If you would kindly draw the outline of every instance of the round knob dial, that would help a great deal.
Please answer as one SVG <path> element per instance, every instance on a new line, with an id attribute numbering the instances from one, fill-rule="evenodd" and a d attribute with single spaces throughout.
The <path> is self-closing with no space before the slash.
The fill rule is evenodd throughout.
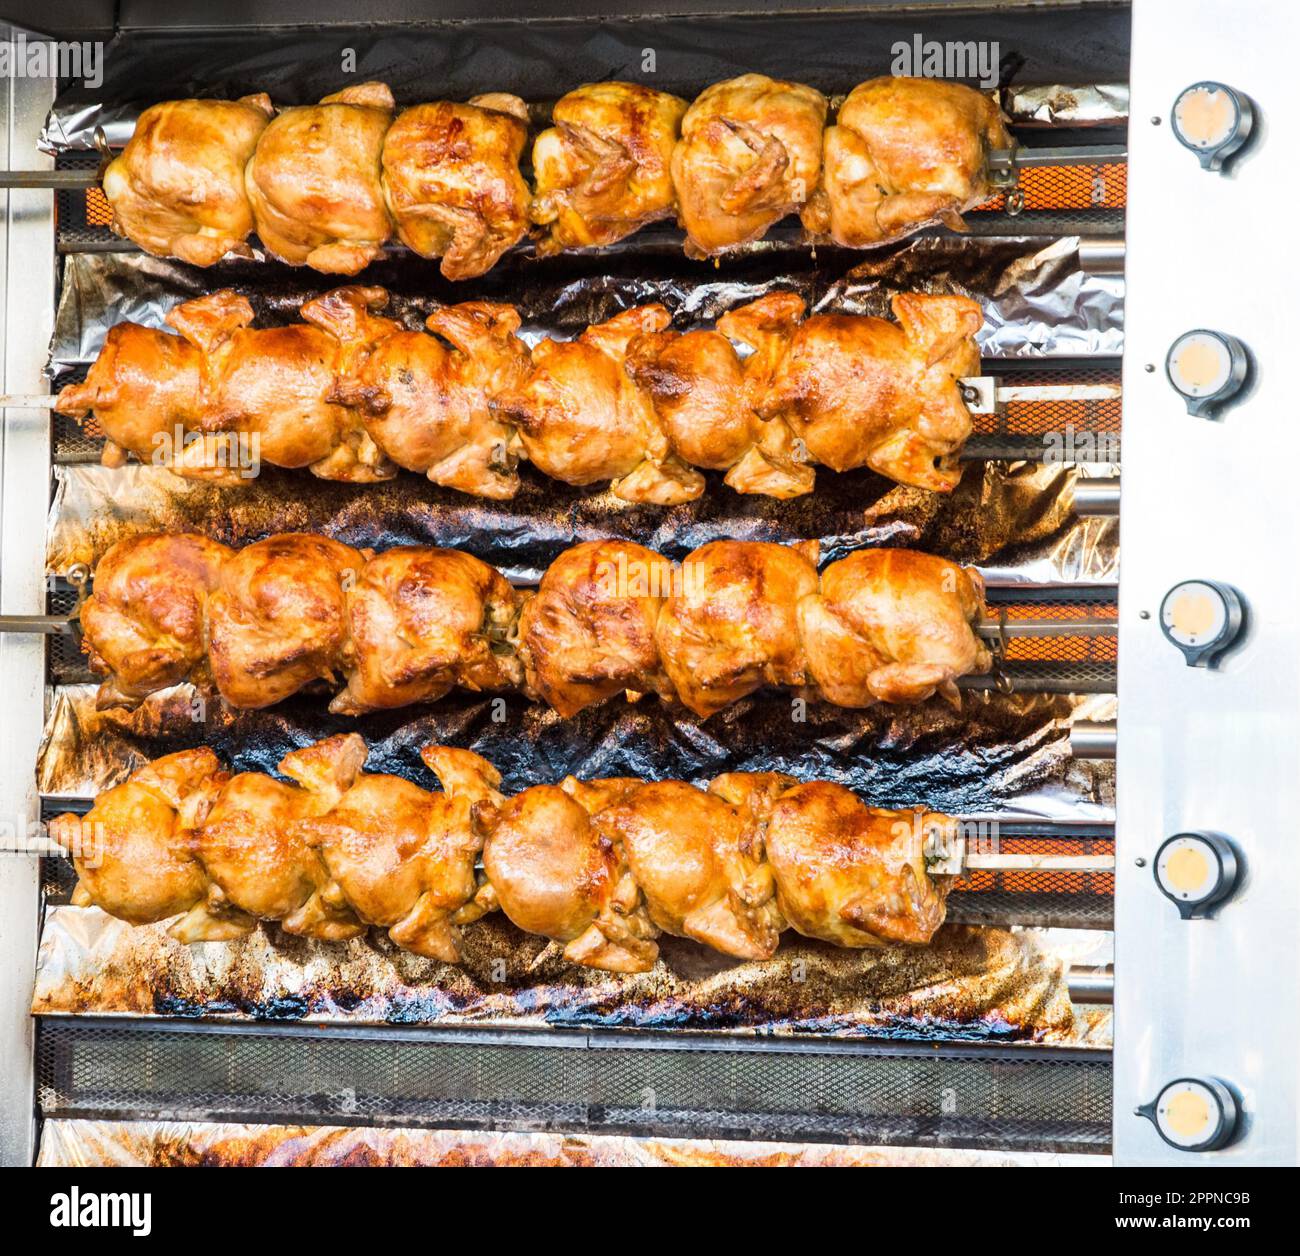
<path id="1" fill-rule="evenodd" d="M 1152 1102 L 1138 1109 L 1138 1114 L 1152 1121 L 1161 1137 L 1170 1146 L 1186 1151 L 1208 1151 L 1222 1147 L 1232 1138 L 1239 1115 L 1239 1108 L 1233 1093 L 1220 1081 L 1213 1078 L 1184 1078 L 1169 1082 Z"/>
<path id="2" fill-rule="evenodd" d="M 1183 919 L 1204 915 L 1216 904 L 1227 898 L 1235 887 L 1239 873 L 1237 857 L 1230 842 L 1214 833 L 1187 832 L 1168 837 L 1158 849 L 1153 865 L 1153 876 L 1160 891 L 1174 903 Z"/>
<path id="3" fill-rule="evenodd" d="M 1185 88 L 1176 99 L 1171 114 L 1173 131 L 1179 141 L 1196 154 L 1203 169 L 1220 171 L 1225 162 L 1246 144 L 1254 128 L 1253 106 L 1245 95 L 1219 82 L 1202 81 Z"/>
<path id="4" fill-rule="evenodd" d="M 1229 585 L 1207 580 L 1187 580 L 1176 585 L 1165 595 L 1160 608 L 1160 624 L 1165 637 L 1182 652 L 1189 666 L 1211 666 L 1220 654 L 1231 646 L 1240 634 L 1245 618 L 1240 596 Z"/>
<path id="5" fill-rule="evenodd" d="M 1208 416 L 1240 392 L 1249 374 L 1250 357 L 1243 344 L 1233 336 L 1207 329 L 1195 329 L 1182 334 L 1171 346 L 1166 359 L 1166 372 L 1169 382 L 1182 398 L 1189 414 L 1199 417 Z"/>

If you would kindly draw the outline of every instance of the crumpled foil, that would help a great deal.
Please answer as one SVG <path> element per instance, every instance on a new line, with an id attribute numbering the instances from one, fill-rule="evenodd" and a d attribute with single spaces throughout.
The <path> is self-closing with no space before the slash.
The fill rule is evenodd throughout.
<path id="1" fill-rule="evenodd" d="M 1122 127 L 1127 123 L 1129 108 L 1129 87 L 1126 82 L 1080 85 L 1029 85 L 1008 87 L 1003 94 L 1003 109 L 1017 126 Z"/>
<path id="2" fill-rule="evenodd" d="M 652 1138 L 548 1132 L 509 1132 L 377 1127 L 284 1125 L 189 1121 L 136 1121 L 56 1119 L 43 1122 L 37 1166 L 51 1168 L 129 1167 L 831 1167 L 1091 1167 L 1109 1164 L 1109 1157 L 1100 1155 L 748 1141 Z"/>
<path id="3" fill-rule="evenodd" d="M 111 545 L 129 536 L 151 531 L 198 531 L 237 547 L 277 532 L 317 531 L 357 546 L 384 549 L 413 543 L 464 549 L 497 567 L 516 585 L 534 585 L 559 553 L 580 541 L 612 537 L 631 538 L 676 560 L 717 538 L 787 542 L 818 538 L 823 564 L 870 545 L 917 548 L 979 567 L 989 586 L 1068 584 L 1109 586 L 1117 580 L 1118 526 L 1115 518 L 1077 518 L 1071 506 L 1076 467 L 1038 463 L 972 462 L 951 496 L 891 484 L 869 473 L 827 477 L 814 493 L 788 502 L 709 490 L 700 501 L 668 509 L 622 502 L 607 490 L 583 490 L 531 479 L 513 502 L 495 502 L 465 497 L 409 475 L 376 486 L 327 483 L 271 468 L 241 487 L 222 488 L 176 476 L 163 468 L 134 464 L 116 469 L 87 464 L 58 467 L 47 533 L 47 573 L 64 577 L 78 567 L 91 568 Z"/>
<path id="4" fill-rule="evenodd" d="M 306 694 L 264 711 L 233 711 L 186 684 L 158 693 L 135 709 L 95 710 L 93 685 L 72 685 L 55 689 L 37 767 L 38 786 L 44 798 L 90 799 L 151 759 L 190 745 L 207 744 L 238 771 L 273 772 L 288 751 L 338 732 L 362 731 L 369 747 L 368 771 L 403 776 L 435 788 L 418 752 L 426 744 L 449 744 L 476 751 L 501 770 L 507 793 L 572 774 L 587 778 L 617 776 L 703 781 L 727 771 L 783 771 L 802 779 L 836 780 L 881 808 L 924 805 L 953 814 L 1109 822 L 1114 818 L 1113 764 L 1073 759 L 1069 745 L 1070 723 L 1114 718 L 1114 697 L 964 691 L 960 713 L 938 698 L 916 707 L 876 707 L 857 711 L 810 703 L 799 719 L 788 697 L 756 694 L 707 721 L 651 700 L 634 706 L 616 698 L 566 721 L 544 707 L 513 696 L 500 703 L 480 695 L 456 694 L 431 707 L 375 714 L 360 722 L 329 714 L 320 698 Z"/>
<path id="5" fill-rule="evenodd" d="M 659 960 L 649 973 L 627 975 L 577 968 L 563 958 L 560 945 L 516 929 L 497 915 L 463 929 L 463 962 L 455 967 L 400 950 L 379 934 L 341 944 L 285 936 L 276 926 L 260 927 L 240 942 L 184 945 L 168 937 L 164 925 L 132 926 L 97 909 L 60 906 L 48 910 L 38 956 L 32 1011 L 40 1015 L 71 1013 L 236 1017 L 331 1022 L 697 1030 L 714 1032 L 1073 1043 L 1075 1024 L 1063 963 L 1039 933 L 945 924 L 928 946 L 845 950 L 787 934 L 773 960 L 741 963 L 684 939 L 663 937 Z"/>
<path id="6" fill-rule="evenodd" d="M 519 308 L 525 338 L 567 338 L 626 309 L 652 302 L 663 303 L 681 328 L 711 325 L 725 312 L 776 290 L 799 292 L 813 311 L 889 316 L 889 297 L 904 291 L 961 293 L 979 300 L 985 311 L 985 325 L 976 338 L 986 359 L 1118 356 L 1123 348 L 1123 277 L 1088 273 L 1080 266 L 1078 237 L 1054 239 L 957 237 L 916 237 L 868 254 L 820 246 L 814 253 L 779 239 L 713 267 L 688 261 L 675 241 L 638 240 L 637 248 L 537 259 L 513 253 L 471 286 L 446 282 L 433 264 L 408 253 L 389 253 L 367 268 L 363 281 L 390 291 L 390 312 L 416 329 L 436 306 L 471 299 L 504 301 Z M 233 258 L 207 269 L 137 253 L 74 253 L 67 256 L 47 369 L 54 382 L 95 359 L 109 327 L 127 320 L 160 327 L 173 305 L 222 287 L 234 288 L 250 300 L 261 326 L 294 322 L 303 303 L 348 281 L 273 262 Z"/>

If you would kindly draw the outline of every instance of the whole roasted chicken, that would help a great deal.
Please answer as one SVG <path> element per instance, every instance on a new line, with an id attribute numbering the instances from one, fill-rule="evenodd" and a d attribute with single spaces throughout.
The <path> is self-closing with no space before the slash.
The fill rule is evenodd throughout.
<path id="1" fill-rule="evenodd" d="M 554 107 L 551 127 L 538 134 L 532 152 L 535 192 L 530 211 L 532 221 L 547 228 L 539 253 L 613 244 L 649 223 L 672 215 L 676 204 L 670 163 L 687 103 L 675 96 L 626 82 L 605 82 L 585 85 L 563 96 Z"/>
<path id="2" fill-rule="evenodd" d="M 113 208 L 112 230 L 155 256 L 174 257 L 195 266 L 211 266 L 228 253 L 250 254 L 245 242 L 254 227 L 253 215 L 245 192 L 245 168 L 274 110 L 265 92 L 232 101 L 191 99 L 161 103 L 143 111 L 123 152 L 108 165 L 102 179 L 103 192 Z"/>
<path id="3" fill-rule="evenodd" d="M 685 113 L 671 165 L 680 221 L 686 233 L 687 256 L 714 255 L 761 237 L 773 223 L 801 208 L 818 185 L 827 101 L 822 94 L 805 85 L 749 74 L 707 87 Z"/>
<path id="4" fill-rule="evenodd" d="M 503 252 L 520 241 L 528 230 L 529 189 L 518 168 L 527 137 L 527 106 L 516 96 L 499 93 L 475 97 L 466 104 L 443 102 L 418 105 L 401 112 L 387 132 L 382 151 L 383 189 L 400 240 L 420 256 L 442 258 L 441 271 L 448 280 L 461 280 L 481 275 L 495 264 Z"/>
<path id="5" fill-rule="evenodd" d="M 999 108 L 990 96 L 964 85 L 923 78 L 889 77 L 870 80 L 857 86 L 840 107 L 835 123 L 824 132 L 821 183 L 801 214 L 806 228 L 847 247 L 864 247 L 891 241 L 936 221 L 961 232 L 966 228 L 960 215 L 988 197 L 987 163 L 989 150 L 1013 145 Z"/>
<path id="6" fill-rule="evenodd" d="M 377 257 L 392 231 L 381 180 L 381 154 L 396 104 L 388 86 L 373 82 L 352 86 L 324 98 L 318 105 L 285 109 L 266 127 L 246 168 L 246 187 L 260 240 L 281 261 L 330 273 L 354 275 Z"/>

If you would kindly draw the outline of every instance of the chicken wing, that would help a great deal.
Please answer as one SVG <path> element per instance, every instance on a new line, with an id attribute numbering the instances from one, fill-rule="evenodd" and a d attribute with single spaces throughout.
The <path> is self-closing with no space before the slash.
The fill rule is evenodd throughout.
<path id="1" fill-rule="evenodd" d="M 80 618 L 91 671 L 107 678 L 97 694 L 98 707 L 135 706 L 149 694 L 193 676 L 206 668 L 208 600 L 219 586 L 222 567 L 235 553 L 224 545 L 195 534 L 143 535 L 128 538 L 109 548 L 95 569 L 94 591 L 81 606 Z"/>
<path id="2" fill-rule="evenodd" d="M 523 668 L 508 641 L 515 630 L 522 598 L 498 571 L 470 555 L 455 550 L 407 547 L 389 550 L 368 560 L 351 584 L 348 599 L 351 642 L 355 662 L 347 686 L 330 704 L 333 712 L 352 715 L 441 698 L 455 687 L 484 692 L 515 688 L 523 681 Z"/>
<path id="3" fill-rule="evenodd" d="M 679 575 L 667 559 L 633 542 L 613 539 L 581 543 L 566 550 L 545 570 L 536 595 L 525 603 L 519 621 L 519 651 L 525 670 L 528 689 L 567 718 L 622 691 L 645 692 L 665 689 L 666 684 L 659 667 L 654 630 L 664 599 L 673 592 Z"/>
<path id="4" fill-rule="evenodd" d="M 233 706 L 256 709 L 278 703 L 314 680 L 333 680 L 351 659 L 346 590 L 361 576 L 365 554 L 322 536 L 290 533 L 278 535 L 245 547 L 223 564 L 219 587 L 208 600 L 211 670 L 222 697 Z"/>
<path id="5" fill-rule="evenodd" d="M 739 811 L 715 793 L 707 793 L 678 780 L 641 784 L 618 802 L 599 811 L 596 830 L 616 849 L 621 849 L 644 898 L 649 918 L 658 929 L 675 936 L 689 937 L 740 959 L 768 959 L 775 953 L 784 924 L 775 903 L 775 884 L 755 828 L 746 824 Z"/>
<path id="6" fill-rule="evenodd" d="M 943 921 L 948 884 L 929 877 L 925 858 L 927 843 L 951 840 L 957 821 L 936 813 L 886 811 L 865 806 L 851 791 L 831 782 L 818 781 L 795 786 L 773 802 L 765 834 L 766 853 L 776 880 L 778 905 L 785 919 L 800 934 L 844 947 L 876 947 L 892 943 L 927 943 Z"/>
<path id="7" fill-rule="evenodd" d="M 865 247 L 897 239 L 937 220 L 958 231 L 966 230 L 960 215 L 988 197 L 987 162 L 989 150 L 1013 145 L 999 108 L 989 95 L 963 85 L 936 80 L 898 77 L 872 79 L 854 88 L 841 106 L 835 124 L 824 132 L 821 184 L 801 215 L 807 229 L 849 247 Z"/>
<path id="8" fill-rule="evenodd" d="M 529 191 L 518 166 L 527 138 L 527 106 L 517 97 L 502 93 L 476 97 L 467 104 L 441 102 L 419 105 L 401 112 L 387 132 L 382 155 L 384 196 L 402 242 L 424 258 L 442 257 L 441 272 L 449 280 L 469 279 L 488 271 L 505 251 L 520 241 L 528 230 Z"/>
<path id="9" fill-rule="evenodd" d="M 489 764 L 468 752 L 444 751 L 446 755 L 459 756 L 458 768 L 443 781 L 445 792 L 434 795 L 399 777 L 361 772 L 366 750 L 360 738 L 334 738 L 289 754 L 280 764 L 280 770 L 309 790 L 338 796 L 326 811 L 300 820 L 294 827 L 295 837 L 320 854 L 332 880 L 329 892 L 344 900 L 364 923 L 385 928 L 395 944 L 414 953 L 454 964 L 461 956 L 454 916 L 473 898 L 477 888 L 475 865 L 482 842 L 472 822 L 473 805 L 501 799 L 494 789 L 501 778 Z"/>
<path id="10" fill-rule="evenodd" d="M 285 109 L 266 127 L 246 168 L 246 188 L 260 240 L 275 257 L 292 266 L 306 265 L 325 273 L 356 274 L 377 257 L 392 231 L 381 180 L 381 155 L 396 103 L 387 85 L 373 82 L 352 86 L 325 98 L 317 105 Z"/>
<path id="11" fill-rule="evenodd" d="M 517 927 L 563 944 L 564 957 L 574 963 L 615 972 L 646 972 L 653 966 L 658 954 L 653 927 L 619 849 L 594 828 L 587 808 L 572 795 L 580 783 L 567 780 L 562 786 L 535 785 L 496 808 L 478 812 L 486 837 L 483 853 L 484 870 L 499 908 Z M 593 798 L 607 797 L 600 791 Z"/>
<path id="12" fill-rule="evenodd" d="M 607 82 L 584 85 L 560 98 L 553 109 L 553 126 L 538 134 L 532 151 L 536 193 L 529 210 L 532 221 L 549 229 L 537 251 L 542 254 L 615 243 L 649 223 L 672 215 L 676 204 L 670 165 L 686 102 L 674 96 L 631 83 Z"/>
<path id="13" fill-rule="evenodd" d="M 681 137 L 674 149 L 671 165 L 680 221 L 686 233 L 686 253 L 693 257 L 709 257 L 761 237 L 773 223 L 800 208 L 817 187 L 821 164 L 822 133 L 827 110 L 827 99 L 809 86 L 748 74 L 711 86 L 698 96 L 682 118 Z"/>
<path id="14" fill-rule="evenodd" d="M 972 627 L 986 612 L 980 574 L 937 557 L 913 551 L 885 549 L 860 551 L 828 566 L 822 574 L 820 591 L 799 603 L 799 620 L 811 679 L 827 699 L 838 706 L 861 707 L 877 702 L 920 702 L 938 691 L 953 703 L 959 702 L 956 677 L 987 670 L 992 659 Z"/>
<path id="15" fill-rule="evenodd" d="M 227 778 L 211 748 L 203 747 L 165 756 L 136 771 L 128 780 L 100 794 L 87 815 L 64 814 L 50 821 L 50 837 L 71 854 L 80 879 L 73 896 L 74 906 L 95 905 L 114 916 L 134 924 L 153 923 L 189 910 L 205 896 L 208 880 L 192 849 L 192 831 Z"/>
<path id="16" fill-rule="evenodd" d="M 496 417 L 490 408 L 490 400 L 521 385 L 530 364 L 527 346 L 516 335 L 521 320 L 514 307 L 482 302 L 439 308 L 425 323 L 435 335 L 399 330 L 381 339 L 351 379 L 341 383 L 335 395 L 359 409 L 364 426 L 374 443 L 400 467 L 427 475 L 435 483 L 492 499 L 509 499 L 518 492 L 517 456 L 512 446 L 513 429 Z"/>
<path id="17" fill-rule="evenodd" d="M 211 266 L 228 253 L 251 255 L 245 241 L 255 225 L 244 182 L 245 168 L 274 111 L 268 95 L 261 93 L 233 101 L 189 99 L 158 104 L 143 111 L 123 152 L 108 165 L 102 179 L 103 192 L 113 208 L 112 230 L 155 256 L 174 257 L 195 266 Z"/>
<path id="18" fill-rule="evenodd" d="M 802 686 L 806 681 L 806 667 L 799 635 L 797 607 L 801 599 L 817 591 L 816 541 L 789 547 L 765 542 L 712 541 L 683 559 L 680 592 L 665 602 L 656 625 L 656 640 L 662 665 L 681 703 L 704 719 L 765 685 Z"/>
<path id="19" fill-rule="evenodd" d="M 530 373 L 519 387 L 496 398 L 495 413 L 517 426 L 524 452 L 543 474 L 578 486 L 609 480 L 614 494 L 627 501 L 674 504 L 698 498 L 704 490 L 704 477 L 672 456 L 670 442 L 659 425 L 650 399 L 638 389 L 624 368 L 624 356 L 633 337 L 667 327 L 670 316 L 662 306 L 652 305 L 628 310 L 603 323 L 588 327 L 575 341 L 544 340 L 533 349 Z"/>
<path id="20" fill-rule="evenodd" d="M 979 303 L 965 297 L 898 294 L 890 302 L 898 324 L 883 319 L 846 315 L 817 315 L 799 320 L 794 304 L 782 299 L 767 298 L 726 316 L 726 333 L 754 346 L 756 362 L 750 372 L 761 417 L 782 419 L 814 460 L 840 472 L 866 466 L 901 483 L 937 491 L 951 492 L 961 476 L 957 456 L 973 428 L 957 380 L 979 372 L 979 353 L 973 337 L 984 321 Z"/>

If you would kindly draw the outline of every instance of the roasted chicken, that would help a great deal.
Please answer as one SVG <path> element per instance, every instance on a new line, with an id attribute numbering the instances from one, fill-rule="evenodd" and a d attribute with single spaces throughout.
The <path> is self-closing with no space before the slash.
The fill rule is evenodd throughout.
<path id="1" fill-rule="evenodd" d="M 963 230 L 960 214 L 987 197 L 987 151 L 1012 145 L 993 99 L 966 86 L 927 79 L 881 78 L 855 88 L 828 129 L 826 98 L 808 86 L 747 74 L 706 88 L 691 106 L 674 96 L 625 81 L 587 84 L 561 98 L 531 151 L 536 186 L 531 196 L 518 166 L 527 137 L 527 109 L 516 96 L 491 92 L 467 103 L 422 103 L 396 115 L 392 94 L 382 82 L 353 85 L 315 105 L 286 109 L 268 125 L 273 109 L 264 93 L 234 101 L 174 101 L 144 111 L 131 143 L 105 173 L 104 190 L 114 209 L 114 228 L 151 252 L 204 266 L 239 251 L 254 225 L 267 249 L 281 260 L 331 273 L 355 274 L 377 255 L 394 226 L 403 243 L 424 257 L 440 257 L 446 278 L 479 276 L 525 234 L 529 221 L 543 227 L 540 254 L 612 244 L 649 223 L 678 214 L 690 257 L 713 256 L 760 238 L 774 221 L 799 211 L 808 230 L 850 247 L 870 247 L 939 221 Z"/>
<path id="2" fill-rule="evenodd" d="M 834 125 L 824 131 L 821 182 L 801 215 L 808 230 L 848 247 L 867 247 L 899 238 L 937 221 L 960 232 L 966 230 L 961 215 L 988 197 L 987 160 L 989 151 L 1013 146 L 999 107 L 989 95 L 962 85 L 927 78 L 876 78 L 858 85 L 842 103 Z"/>
<path id="3" fill-rule="evenodd" d="M 506 500 L 518 493 L 517 454 L 512 444 L 514 431 L 490 410 L 489 400 L 520 385 L 529 367 L 527 346 L 515 335 L 521 320 L 513 307 L 482 302 L 440 308 L 425 322 L 434 335 L 401 330 L 382 338 L 366 356 L 353 377 L 338 384 L 333 395 L 356 408 L 373 443 L 399 467 L 427 475 L 431 481 L 481 497 Z"/>
<path id="4" fill-rule="evenodd" d="M 503 252 L 519 242 L 528 231 L 529 190 L 518 168 L 527 138 L 527 106 L 517 97 L 502 93 L 476 97 L 467 104 L 444 102 L 419 105 L 401 112 L 387 132 L 382 150 L 383 190 L 400 240 L 420 256 L 442 259 L 440 270 L 449 281 L 477 277 L 492 267 Z"/>
<path id="5" fill-rule="evenodd" d="M 978 303 L 966 297 L 896 295 L 890 304 L 899 324 L 870 317 L 828 314 L 799 319 L 787 294 L 777 294 L 728 314 L 720 324 L 727 333 L 757 350 L 749 364 L 759 416 L 783 422 L 812 460 L 841 472 L 865 466 L 900 483 L 950 493 L 961 477 L 956 457 L 973 429 L 957 380 L 979 373 L 979 355 L 973 338 L 984 320 Z"/>
<path id="6" fill-rule="evenodd" d="M 608 482 L 624 500 L 669 505 L 698 498 L 706 484 L 696 467 L 722 472 L 736 491 L 788 498 L 812 491 L 816 461 L 842 471 L 866 466 L 906 484 L 949 492 L 958 480 L 955 459 L 971 428 L 957 380 L 979 371 L 980 306 L 966 297 L 904 294 L 892 298 L 897 322 L 856 315 L 804 315 L 804 302 L 794 293 L 775 293 L 721 316 L 714 331 L 669 332 L 667 310 L 656 304 L 629 309 L 567 341 L 543 340 L 529 352 L 513 307 L 483 302 L 441 307 L 426 320 L 432 336 L 405 329 L 380 313 L 388 298 L 381 288 L 346 287 L 324 294 L 302 307 L 305 324 L 254 330 L 249 302 L 228 289 L 179 305 L 167 317 L 183 338 L 126 324 L 114 329 L 85 383 L 64 388 L 56 404 L 61 413 L 98 416 L 111 441 L 104 460 L 118 465 L 129 451 L 186 475 L 238 485 L 260 464 L 309 468 L 321 478 L 358 481 L 386 480 L 401 466 L 477 496 L 505 499 L 518 492 L 517 460 L 525 456 L 544 474 L 578 486 Z M 733 341 L 752 350 L 742 360 Z"/>
<path id="7" fill-rule="evenodd" d="M 561 97 L 553 109 L 553 125 L 538 135 L 532 152 L 536 192 L 529 211 L 532 221 L 548 229 L 538 251 L 544 254 L 563 250 L 613 244 L 651 222 L 673 215 L 676 203 L 670 164 L 687 102 L 671 95 L 625 81 L 587 84 Z"/>
<path id="8" fill-rule="evenodd" d="M 518 388 L 495 398 L 494 412 L 517 427 L 526 457 L 546 475 L 579 486 L 610 480 L 613 492 L 624 500 L 669 505 L 691 500 L 703 494 L 704 478 L 672 455 L 672 446 L 656 418 L 655 409 L 624 368 L 624 356 L 633 338 L 668 326 L 669 315 L 661 305 L 650 305 L 621 313 L 604 323 L 589 327 L 574 341 L 545 340 L 533 349 L 529 374 Z"/>
<path id="9" fill-rule="evenodd" d="M 100 564 L 102 578 L 82 609 L 85 646 L 105 682 L 100 699 L 111 706 L 134 702 L 157 688 L 210 674 L 232 707 L 263 708 L 317 682 L 339 689 L 331 709 L 345 715 L 437 699 L 455 685 L 475 692 L 521 688 L 567 717 L 619 693 L 655 693 L 705 718 L 764 686 L 776 686 L 843 706 L 922 701 L 937 692 L 952 700 L 954 680 L 990 665 L 973 627 L 984 611 L 979 575 L 937 558 L 902 550 L 863 551 L 831 564 L 818 576 L 816 543 L 710 542 L 676 565 L 630 541 L 581 543 L 557 557 L 533 595 L 516 591 L 494 569 L 459 551 L 412 547 L 372 554 L 314 534 L 275 535 L 235 553 L 194 536 L 131 537 L 110 549 Z"/>
<path id="10" fill-rule="evenodd" d="M 461 957 L 461 928 L 498 908 L 522 930 L 549 938 L 575 964 L 620 973 L 649 971 L 658 957 L 658 932 L 692 938 L 730 957 L 770 959 L 787 924 L 804 935 L 848 948 L 927 942 L 942 923 L 949 878 L 933 879 L 926 870 L 927 841 L 953 837 L 956 821 L 936 813 L 870 809 L 845 788 L 821 781 L 800 785 L 778 774 L 728 774 L 712 781 L 707 792 L 682 782 L 617 778 L 536 785 L 507 800 L 497 791 L 501 779 L 487 762 L 470 752 L 429 745 L 421 753 L 444 792 L 429 793 L 402 778 L 364 773 L 365 743 L 348 734 L 289 753 L 278 767 L 295 785 L 247 774 L 229 778 L 209 749 L 162 758 L 101 795 L 85 818 L 63 815 L 51 823 L 51 836 L 74 852 L 80 877 L 74 900 L 140 925 L 178 916 L 170 931 L 185 942 L 238 938 L 258 919 L 280 920 L 288 931 L 336 941 L 355 936 L 365 924 L 382 928 L 403 949 L 452 964 Z"/>
<path id="11" fill-rule="evenodd" d="M 95 568 L 94 592 L 80 607 L 80 621 L 92 672 L 105 678 L 97 697 L 101 706 L 133 705 L 148 695 L 207 670 L 209 599 L 219 586 L 223 567 L 235 554 L 228 547 L 195 533 L 144 535 L 112 547 Z"/>
<path id="12" fill-rule="evenodd" d="M 392 231 L 381 182 L 381 157 L 396 103 L 388 86 L 374 82 L 351 86 L 325 98 L 317 105 L 285 109 L 266 127 L 246 168 L 246 188 L 260 240 L 275 257 L 291 265 L 306 265 L 323 272 L 354 275 L 377 257 Z"/>
<path id="13" fill-rule="evenodd" d="M 245 242 L 255 224 L 245 189 L 245 168 L 274 111 L 268 95 L 261 93 L 232 101 L 190 99 L 159 104 L 143 111 L 123 152 L 108 165 L 102 179 L 103 192 L 113 208 L 112 230 L 155 256 L 172 257 L 196 266 L 211 266 L 228 253 L 251 254 Z"/>
<path id="14" fill-rule="evenodd" d="M 681 122 L 681 139 L 674 148 L 671 166 L 680 222 L 685 231 L 687 256 L 702 257 L 720 253 L 762 237 L 773 223 L 800 209 L 817 186 L 820 172 L 822 135 L 827 109 L 826 97 L 809 87 L 752 73 L 708 87 L 687 110 Z"/>

